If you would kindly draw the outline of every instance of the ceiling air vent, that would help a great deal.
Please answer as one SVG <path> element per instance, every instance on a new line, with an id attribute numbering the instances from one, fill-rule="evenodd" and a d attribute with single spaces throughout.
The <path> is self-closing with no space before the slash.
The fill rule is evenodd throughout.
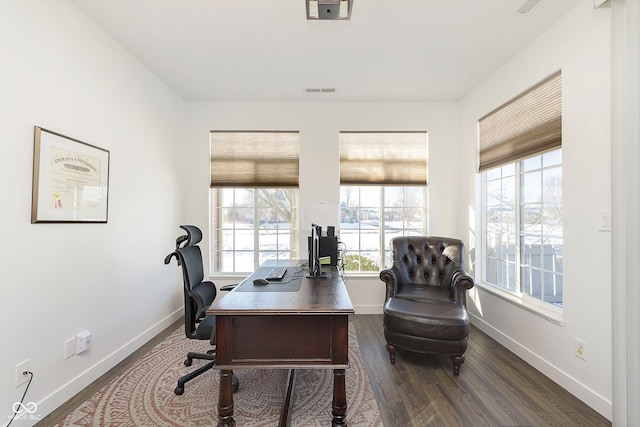
<path id="1" fill-rule="evenodd" d="M 336 92 L 336 88 L 309 88 L 311 87 L 303 89 L 308 93 L 334 93 Z"/>

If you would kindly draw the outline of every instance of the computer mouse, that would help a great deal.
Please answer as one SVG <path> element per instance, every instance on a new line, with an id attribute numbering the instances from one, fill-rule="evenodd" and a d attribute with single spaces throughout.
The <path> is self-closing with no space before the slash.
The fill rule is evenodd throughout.
<path id="1" fill-rule="evenodd" d="M 258 279 L 254 279 L 253 282 L 254 285 L 259 285 L 261 286 L 266 285 L 269 283 L 266 279 L 260 278 L 256 278 Z"/>

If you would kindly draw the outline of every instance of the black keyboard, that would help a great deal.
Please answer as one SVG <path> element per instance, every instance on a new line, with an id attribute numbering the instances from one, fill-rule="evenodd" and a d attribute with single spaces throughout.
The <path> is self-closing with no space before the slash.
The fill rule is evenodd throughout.
<path id="1" fill-rule="evenodd" d="M 287 271 L 286 267 L 275 267 L 266 275 L 266 280 L 282 280 Z"/>

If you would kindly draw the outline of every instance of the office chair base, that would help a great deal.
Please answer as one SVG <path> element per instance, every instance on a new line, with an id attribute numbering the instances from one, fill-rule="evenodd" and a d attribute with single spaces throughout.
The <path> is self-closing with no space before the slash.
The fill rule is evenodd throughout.
<path id="1" fill-rule="evenodd" d="M 174 391 L 175 395 L 182 395 L 184 392 L 184 387 L 187 382 L 193 379 L 207 371 L 213 368 L 215 361 L 213 361 L 186 375 L 185 375 L 178 380 L 178 384 Z M 239 388 L 239 380 L 235 372 L 232 376 L 232 389 L 233 393 L 237 392 Z"/>
<path id="2" fill-rule="evenodd" d="M 193 359 L 210 360 L 214 361 L 215 359 L 215 349 L 211 349 L 204 353 L 188 352 L 187 357 L 184 362 L 183 362 L 185 366 L 191 366 L 192 364 Z"/>
<path id="3" fill-rule="evenodd" d="M 193 379 L 207 371 L 213 368 L 215 361 L 206 364 L 194 371 L 189 373 L 190 374 L 185 375 L 178 380 L 178 384 L 174 391 L 175 395 L 182 395 L 184 392 L 184 387 L 187 382 Z"/>

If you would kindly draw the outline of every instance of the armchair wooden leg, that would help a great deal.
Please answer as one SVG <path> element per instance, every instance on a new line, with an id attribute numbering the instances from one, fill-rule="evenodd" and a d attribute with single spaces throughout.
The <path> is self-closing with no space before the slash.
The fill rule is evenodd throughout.
<path id="1" fill-rule="evenodd" d="M 465 360 L 465 356 L 463 355 L 459 355 L 457 356 L 451 356 L 452 362 L 453 360 L 454 370 L 454 376 L 459 376 L 460 367 Z"/>
<path id="2" fill-rule="evenodd" d="M 386 348 L 389 353 L 390 359 L 390 361 L 392 365 L 395 365 L 396 357 L 396 348 L 393 346 L 389 344 L 386 344 Z"/>

